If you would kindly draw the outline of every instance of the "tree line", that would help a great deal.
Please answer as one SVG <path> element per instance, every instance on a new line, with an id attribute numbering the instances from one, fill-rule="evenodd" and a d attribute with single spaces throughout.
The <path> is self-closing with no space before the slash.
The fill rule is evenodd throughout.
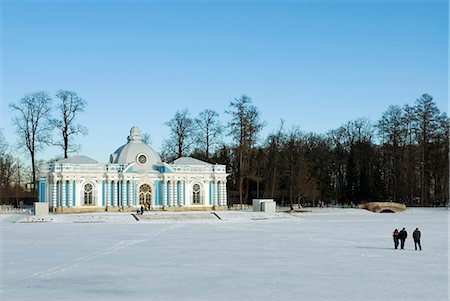
<path id="1" fill-rule="evenodd" d="M 259 137 L 265 124 L 261 119 L 261 114 L 250 97 L 244 95 L 231 101 L 225 114 L 230 118 L 227 124 L 220 124 L 218 112 L 210 110 L 202 111 L 197 118 L 192 118 L 187 110 L 178 111 L 172 119 L 166 123 L 171 133 L 163 148 L 163 158 L 169 161 L 182 156 L 192 156 L 213 163 L 226 164 L 230 174 L 228 184 L 230 203 L 249 204 L 253 198 L 272 198 L 285 205 L 304 204 L 315 206 L 318 202 L 337 204 L 356 204 L 369 201 L 394 201 L 412 205 L 429 206 L 447 204 L 449 196 L 449 119 L 445 113 L 441 112 L 430 95 L 424 94 L 412 104 L 389 106 L 378 121 L 374 122 L 364 118 L 348 121 L 338 128 L 323 134 L 302 131 L 297 127 L 286 129 L 282 120 L 278 128 L 266 137 Z"/>
<path id="2" fill-rule="evenodd" d="M 364 118 L 355 119 L 325 133 L 304 132 L 298 127 L 286 128 L 282 119 L 278 128 L 263 138 L 261 133 L 265 125 L 260 112 L 250 97 L 244 95 L 231 101 L 225 113 L 229 121 L 222 124 L 219 113 L 208 108 L 193 117 L 187 109 L 177 111 L 171 120 L 165 122 L 170 134 L 163 144 L 161 155 L 164 161 L 170 162 L 179 157 L 190 156 L 215 164 L 226 164 L 228 169 L 229 203 L 249 204 L 253 198 L 272 198 L 284 205 L 300 204 L 313 206 L 320 202 L 328 204 L 356 204 L 369 201 L 394 201 L 412 205 L 432 206 L 446 204 L 449 198 L 449 119 L 437 106 L 430 95 L 424 94 L 415 101 L 413 105 L 389 106 L 378 121 L 373 122 Z M 60 146 L 64 159 L 80 148 L 73 140 L 79 134 L 86 135 L 87 129 L 76 122 L 76 116 L 86 108 L 86 102 L 74 92 L 66 90 L 58 90 L 54 99 L 46 92 L 37 92 L 25 96 L 16 103 L 10 104 L 11 110 L 16 113 L 13 121 L 20 142 L 19 147 L 27 152 L 31 162 L 29 172 L 24 164 L 15 158 L 8 144 L 0 131 L 0 202 L 5 203 L 27 175 L 31 183 L 36 183 L 36 154 L 46 145 Z M 144 141 L 150 141 L 147 133 Z"/>

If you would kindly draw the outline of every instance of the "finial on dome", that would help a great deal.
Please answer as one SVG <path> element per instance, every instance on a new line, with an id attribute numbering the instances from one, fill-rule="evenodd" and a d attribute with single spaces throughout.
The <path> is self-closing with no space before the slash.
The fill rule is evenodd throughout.
<path id="1" fill-rule="evenodd" d="M 138 127 L 133 126 L 130 131 L 130 135 L 127 137 L 128 141 L 128 142 L 133 141 L 142 141 L 142 137 L 140 131 Z"/>

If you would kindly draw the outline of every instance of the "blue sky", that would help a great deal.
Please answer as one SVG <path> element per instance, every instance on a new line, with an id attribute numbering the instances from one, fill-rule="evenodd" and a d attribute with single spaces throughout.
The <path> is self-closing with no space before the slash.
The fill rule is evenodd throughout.
<path id="1" fill-rule="evenodd" d="M 328 1 L 57 1 L 3 1 L 1 24 L 1 125 L 10 144 L 16 141 L 8 103 L 17 101 L 25 94 L 43 89 L 53 94 L 59 89 L 68 89 L 76 92 L 88 102 L 88 107 L 78 120 L 90 130 L 88 136 L 76 138 L 83 147 L 81 153 L 106 162 L 110 153 L 124 143 L 131 127 L 135 125 L 151 135 L 154 147 L 158 152 L 169 131 L 164 124 L 178 111 L 187 107 L 193 116 L 207 108 L 216 110 L 225 123 L 228 117 L 224 112 L 233 98 L 246 94 L 252 98 L 266 124 L 263 136 L 275 129 L 282 118 L 288 128 L 295 125 L 306 131 L 323 133 L 359 116 L 376 121 L 390 104 L 412 104 L 423 93 L 432 94 L 442 112 L 448 110 L 448 1 Z M 60 151 L 48 147 L 38 158 L 51 158 Z"/>

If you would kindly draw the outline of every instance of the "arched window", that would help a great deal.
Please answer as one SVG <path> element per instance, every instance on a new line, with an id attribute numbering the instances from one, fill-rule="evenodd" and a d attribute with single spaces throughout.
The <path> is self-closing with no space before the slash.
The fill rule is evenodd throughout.
<path id="1" fill-rule="evenodd" d="M 84 194 L 83 205 L 93 205 L 94 203 L 93 189 L 93 185 L 90 183 L 86 183 L 88 184 L 85 184 L 83 188 L 84 188 Z"/>
<path id="2" fill-rule="evenodd" d="M 140 205 L 142 205 L 148 210 L 150 209 L 151 203 L 152 193 L 150 185 L 146 184 L 144 184 L 140 186 L 139 191 L 139 201 Z"/>
<path id="3" fill-rule="evenodd" d="M 194 184 L 192 190 L 192 203 L 195 204 L 202 204 L 201 193 L 201 186 L 198 184 Z"/>

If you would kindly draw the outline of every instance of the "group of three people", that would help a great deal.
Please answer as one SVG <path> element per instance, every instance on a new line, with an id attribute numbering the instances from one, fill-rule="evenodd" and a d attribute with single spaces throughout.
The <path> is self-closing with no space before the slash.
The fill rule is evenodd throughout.
<path id="1" fill-rule="evenodd" d="M 400 241 L 400 248 L 404 250 L 405 239 L 406 241 L 407 236 L 407 232 L 405 228 L 404 228 L 400 231 L 397 230 L 399 229 L 395 229 L 393 233 L 394 246 L 396 250 L 397 249 Z M 413 233 L 413 238 L 415 246 L 416 251 L 418 246 L 420 250 L 422 250 L 420 240 L 421 236 L 421 232 L 417 227 Z"/>

